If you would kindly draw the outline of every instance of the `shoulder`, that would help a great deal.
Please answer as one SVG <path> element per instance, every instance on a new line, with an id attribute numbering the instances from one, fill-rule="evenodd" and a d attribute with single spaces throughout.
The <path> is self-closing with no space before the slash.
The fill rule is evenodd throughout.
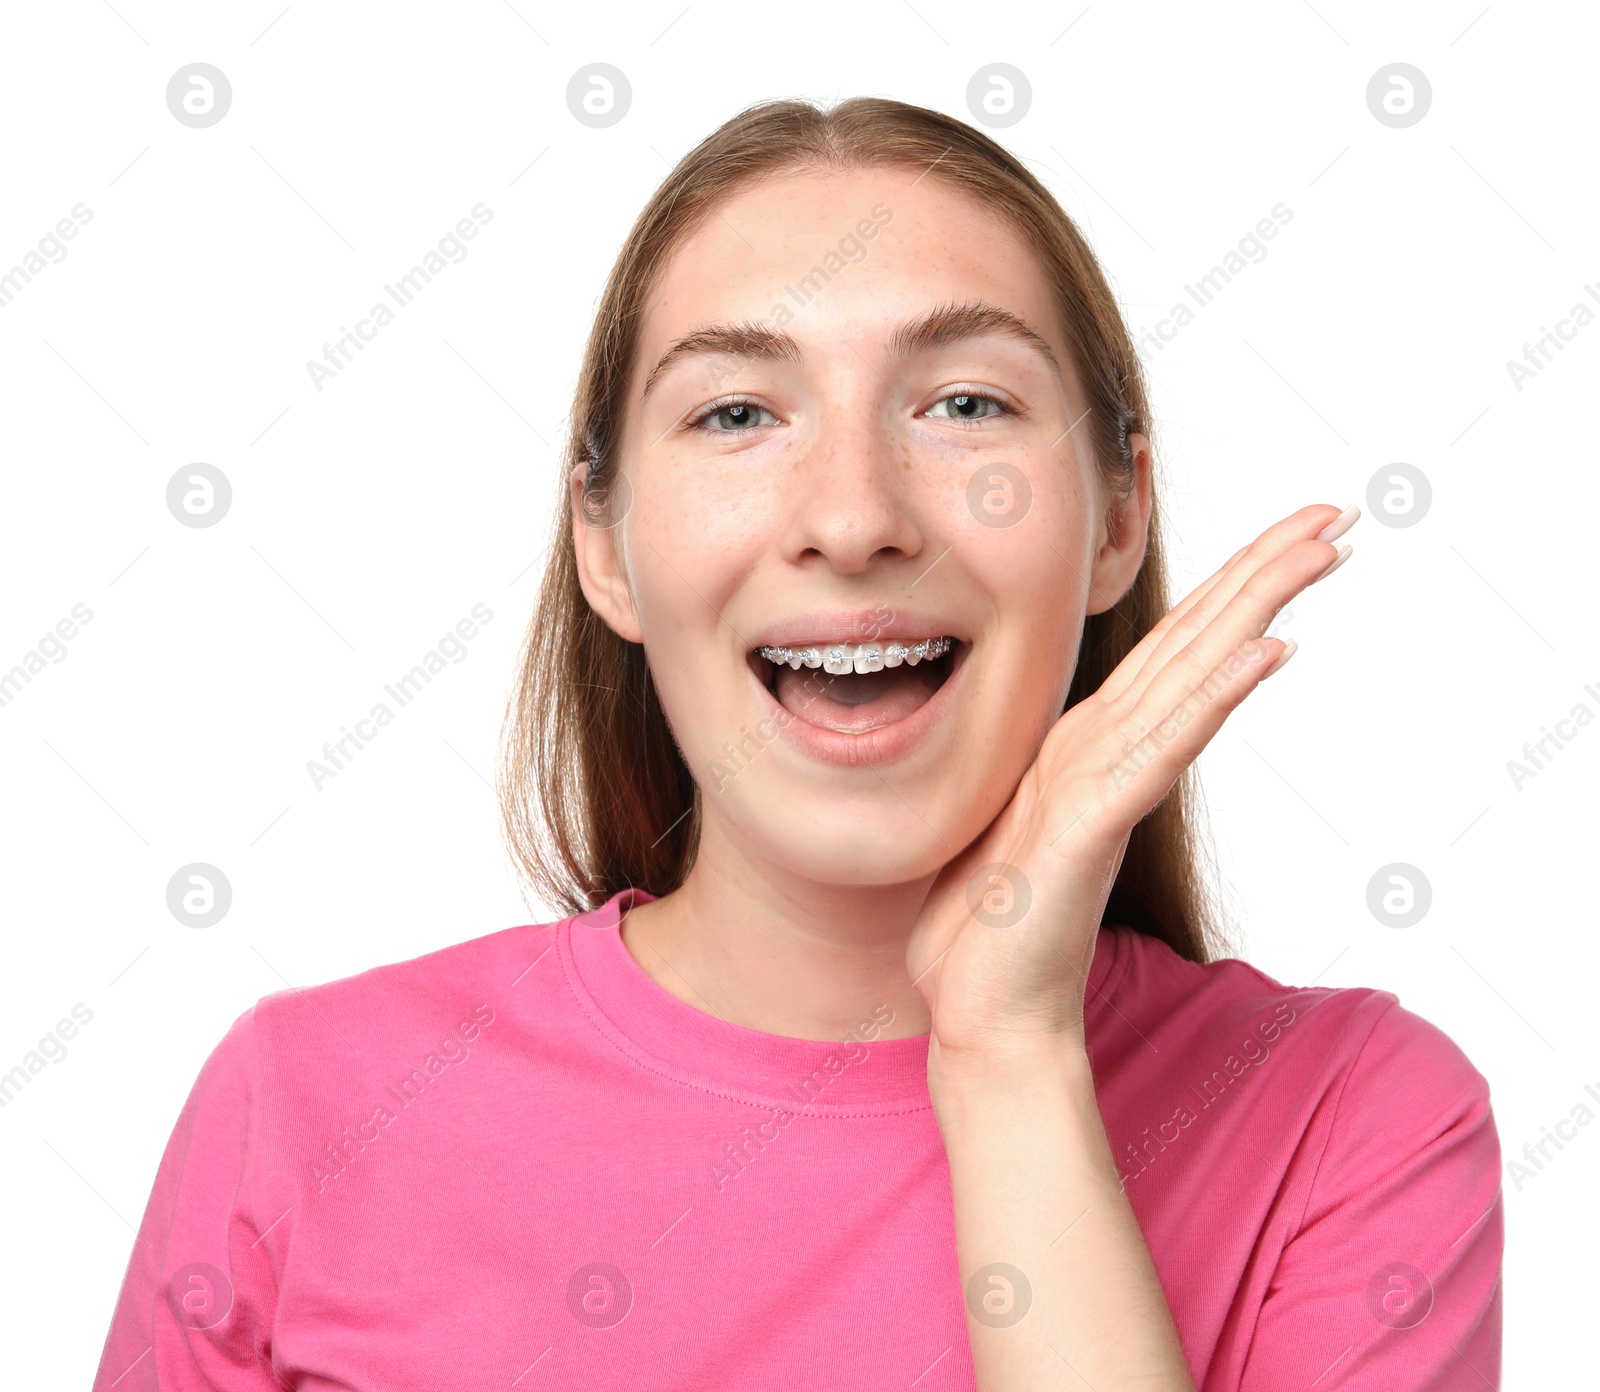
<path id="1" fill-rule="evenodd" d="M 1488 1109 L 1488 1084 L 1463 1051 L 1440 1027 L 1405 1007 L 1394 992 L 1372 987 L 1303 987 L 1286 984 L 1240 958 L 1227 957 L 1200 964 L 1184 958 L 1159 939 L 1116 928 L 1119 968 L 1108 981 L 1101 1023 L 1106 1040 L 1160 1045 L 1163 1037 L 1206 1072 L 1214 1057 L 1223 1058 L 1225 1070 L 1263 1063 L 1270 1052 L 1295 1063 L 1281 1072 L 1284 1084 L 1316 1091 L 1323 1105 L 1340 1112 L 1342 1132 L 1380 1127 L 1392 1136 L 1394 1126 L 1441 1126 L 1452 1116 L 1480 1115 Z"/>
<path id="2" fill-rule="evenodd" d="M 1499 1188 L 1501 1156 L 1487 1081 L 1455 1041 L 1434 1023 L 1405 1007 L 1394 992 L 1372 987 L 1292 987 L 1236 957 L 1194 964 L 1160 941 L 1117 929 L 1116 966 L 1106 977 L 1104 997 L 1086 1018 L 1097 1093 L 1126 1177 L 1164 1173 L 1154 1186 L 1137 1186 L 1147 1204 L 1164 1192 L 1187 1195 L 1183 1172 L 1237 1172 L 1234 1206 L 1242 1212 L 1252 1184 L 1260 1185 L 1261 1222 L 1272 1204 L 1284 1210 L 1283 1240 L 1298 1232 L 1344 1230 L 1368 1221 L 1381 1233 L 1412 1222 L 1451 1228 L 1446 1244 L 1491 1210 Z M 1179 1134 L 1202 1138 L 1184 1142 L 1177 1167 L 1148 1159 L 1152 1135 L 1169 1142 Z M 1492 1244 L 1495 1233 L 1486 1225 L 1478 1240 Z"/>
<path id="3" fill-rule="evenodd" d="M 396 1053 L 408 1057 L 435 1037 L 458 1033 L 470 1040 L 477 1029 L 490 1025 L 533 959 L 551 947 L 562 920 L 503 929 L 405 960 L 379 965 L 354 975 L 304 987 L 292 986 L 263 996 L 238 1018 L 220 1048 L 240 1055 L 251 1049 L 260 1067 L 285 1068 L 333 1060 L 376 1060 Z"/>

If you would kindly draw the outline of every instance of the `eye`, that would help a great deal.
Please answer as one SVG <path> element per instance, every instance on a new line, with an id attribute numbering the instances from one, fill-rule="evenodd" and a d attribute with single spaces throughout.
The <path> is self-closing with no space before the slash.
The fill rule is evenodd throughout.
<path id="1" fill-rule="evenodd" d="M 929 409 L 928 414 L 937 418 L 946 418 L 961 422 L 974 422 L 985 417 L 1012 413 L 1010 408 L 996 398 L 968 391 L 958 391 L 940 399 Z M 940 406 L 949 406 L 948 410 L 940 412 Z"/>
<path id="2" fill-rule="evenodd" d="M 756 403 L 741 398 L 712 404 L 689 421 L 691 428 L 697 428 L 719 433 L 738 433 L 763 424 L 777 424 L 776 417 L 770 412 Z M 762 421 L 760 416 L 766 416 L 768 420 Z"/>

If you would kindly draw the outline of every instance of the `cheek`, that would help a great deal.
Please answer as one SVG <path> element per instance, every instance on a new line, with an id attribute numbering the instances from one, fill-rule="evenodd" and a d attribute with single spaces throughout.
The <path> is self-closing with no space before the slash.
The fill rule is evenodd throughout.
<path id="1" fill-rule="evenodd" d="M 1075 632 L 1087 602 L 1096 530 L 1090 510 L 1094 505 L 1073 469 L 1055 461 L 1035 462 L 1024 457 L 1004 471 L 987 466 L 979 471 L 957 516 L 960 547 L 966 568 L 995 605 L 995 618 L 1003 629 L 1024 628 L 1061 631 L 1065 625 Z"/>
<path id="2" fill-rule="evenodd" d="M 627 549 L 636 605 L 647 643 L 712 641 L 724 648 L 735 639 L 719 621 L 722 613 L 756 565 L 777 546 L 774 492 L 715 477 L 679 475 L 639 485 L 627 522 Z"/>
<path id="3" fill-rule="evenodd" d="M 627 521 L 626 543 L 633 594 L 656 691 L 675 738 L 697 781 L 713 777 L 725 743 L 739 740 L 741 725 L 751 719 L 743 641 L 722 616 L 736 609 L 738 596 L 754 571 L 777 547 L 772 490 L 755 490 L 712 477 L 679 475 L 639 485 Z"/>
<path id="4" fill-rule="evenodd" d="M 1043 483 L 1034 491 L 1027 513 L 1012 526 L 998 527 L 969 522 L 960 531 L 962 566 L 991 605 L 989 660 L 981 664 L 985 681 L 984 709 L 1005 711 L 1007 726 L 1029 740 L 1037 729 L 1039 739 L 1063 708 L 1077 658 L 1088 599 L 1095 533 L 1090 510 L 1093 505 L 1070 478 L 1052 477 L 1040 467 L 1028 472 Z"/>

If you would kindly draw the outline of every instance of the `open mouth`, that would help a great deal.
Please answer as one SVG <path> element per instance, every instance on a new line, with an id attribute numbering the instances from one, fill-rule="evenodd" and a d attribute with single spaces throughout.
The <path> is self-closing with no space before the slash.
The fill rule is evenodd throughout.
<path id="1" fill-rule="evenodd" d="M 862 734 L 902 721 L 926 704 L 959 667 L 967 645 L 946 635 L 916 640 L 804 644 L 788 647 L 760 647 L 749 653 L 750 668 L 780 706 L 807 724 L 845 734 Z"/>

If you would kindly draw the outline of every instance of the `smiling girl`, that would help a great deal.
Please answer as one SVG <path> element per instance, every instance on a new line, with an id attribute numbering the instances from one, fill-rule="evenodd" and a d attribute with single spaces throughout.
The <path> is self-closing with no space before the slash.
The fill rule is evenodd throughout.
<path id="1" fill-rule="evenodd" d="M 1093 255 L 1051 195 L 1001 146 L 948 116 L 890 101 L 858 98 L 828 110 L 782 101 L 744 111 L 683 158 L 638 218 L 604 291 L 577 389 L 556 536 L 509 717 L 501 788 L 510 847 L 561 922 L 513 928 L 340 982 L 264 997 L 207 1060 L 164 1156 L 100 1367 L 101 1388 L 738 1388 L 1404 1390 L 1499 1385 L 1499 1149 L 1485 1081 L 1448 1037 L 1379 990 L 1287 987 L 1219 951 L 1191 821 L 1191 765 L 1227 716 L 1295 650 L 1265 633 L 1280 609 L 1343 562 L 1356 510 L 1313 503 L 1269 527 L 1169 610 L 1143 377 L 1125 325 Z"/>

